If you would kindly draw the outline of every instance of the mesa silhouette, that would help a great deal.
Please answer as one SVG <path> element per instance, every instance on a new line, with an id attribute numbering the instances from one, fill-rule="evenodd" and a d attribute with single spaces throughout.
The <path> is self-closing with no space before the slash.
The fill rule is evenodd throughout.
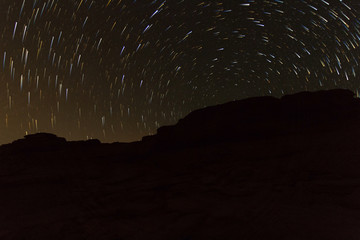
<path id="1" fill-rule="evenodd" d="M 159 128 L 155 135 L 145 137 L 140 142 L 104 144 L 97 140 L 71 142 L 46 132 L 30 135 L 0 147 L 0 239 L 188 239 L 357 239 L 359 235 L 360 215 L 360 102 L 350 90 L 335 89 L 327 91 L 298 93 L 280 98 L 262 97 L 245 99 L 194 111 L 174 125 Z"/>

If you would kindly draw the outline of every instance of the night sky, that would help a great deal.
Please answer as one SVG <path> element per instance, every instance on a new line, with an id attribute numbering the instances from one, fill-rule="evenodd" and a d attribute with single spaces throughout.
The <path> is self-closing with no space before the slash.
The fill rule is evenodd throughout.
<path id="1" fill-rule="evenodd" d="M 10 142 L 27 134 L 39 132 L 51 132 L 71 140 L 97 138 L 104 142 L 140 140 L 142 136 L 155 133 L 158 127 L 175 123 L 191 111 L 203 107 L 253 96 L 271 95 L 276 96 L 307 90 L 346 88 L 356 91 L 360 87 L 359 66 L 360 22 L 357 18 L 359 6 L 345 0 L 298 0 L 286 1 L 226 0 L 220 1 L 172 0 L 166 1 L 124 0 L 0 0 L 0 144 Z"/>

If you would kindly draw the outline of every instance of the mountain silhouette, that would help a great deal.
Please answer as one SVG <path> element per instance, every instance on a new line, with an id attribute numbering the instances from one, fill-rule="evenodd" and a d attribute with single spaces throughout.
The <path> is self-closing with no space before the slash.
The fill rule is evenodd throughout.
<path id="1" fill-rule="evenodd" d="M 350 90 L 337 89 L 317 92 L 304 92 L 279 98 L 269 97 L 257 97 L 227 103 L 194 111 L 174 125 L 159 128 L 155 135 L 144 137 L 140 142 L 104 144 L 97 140 L 71 142 L 47 132 L 30 135 L 0 147 L 0 239 L 103 239 L 107 240 L 134 239 L 300 239 L 358 239 L 360 222 L 360 102 Z"/>

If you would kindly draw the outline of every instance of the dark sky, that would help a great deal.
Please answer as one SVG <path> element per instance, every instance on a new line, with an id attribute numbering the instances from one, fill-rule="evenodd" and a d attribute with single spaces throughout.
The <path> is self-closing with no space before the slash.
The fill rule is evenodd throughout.
<path id="1" fill-rule="evenodd" d="M 51 132 L 71 140 L 78 139 L 97 138 L 105 142 L 139 140 L 142 136 L 154 133 L 158 127 L 174 123 L 194 109 L 252 96 L 271 95 L 277 96 L 307 90 L 346 88 L 356 91 L 360 86 L 359 67 L 360 22 L 357 18 L 358 3 L 348 1 L 332 0 L 284 1 L 226 0 L 220 1 L 172 0 L 166 1 L 124 0 L 1 0 L 0 5 L 0 105 L 0 144 L 12 141 L 24 135 L 41 131 Z"/>

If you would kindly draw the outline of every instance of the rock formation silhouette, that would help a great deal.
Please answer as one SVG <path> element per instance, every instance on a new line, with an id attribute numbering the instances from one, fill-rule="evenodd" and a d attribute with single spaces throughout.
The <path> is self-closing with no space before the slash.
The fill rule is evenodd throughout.
<path id="1" fill-rule="evenodd" d="M 104 144 L 96 140 L 69 142 L 52 134 L 39 133 L 0 147 L 0 239 L 180 239 L 330 239 L 358 239 L 360 222 L 360 102 L 351 91 L 338 89 L 318 92 L 304 92 L 279 98 L 267 97 L 250 98 L 194 111 L 174 125 L 159 128 L 155 135 L 144 137 L 141 142 Z"/>

